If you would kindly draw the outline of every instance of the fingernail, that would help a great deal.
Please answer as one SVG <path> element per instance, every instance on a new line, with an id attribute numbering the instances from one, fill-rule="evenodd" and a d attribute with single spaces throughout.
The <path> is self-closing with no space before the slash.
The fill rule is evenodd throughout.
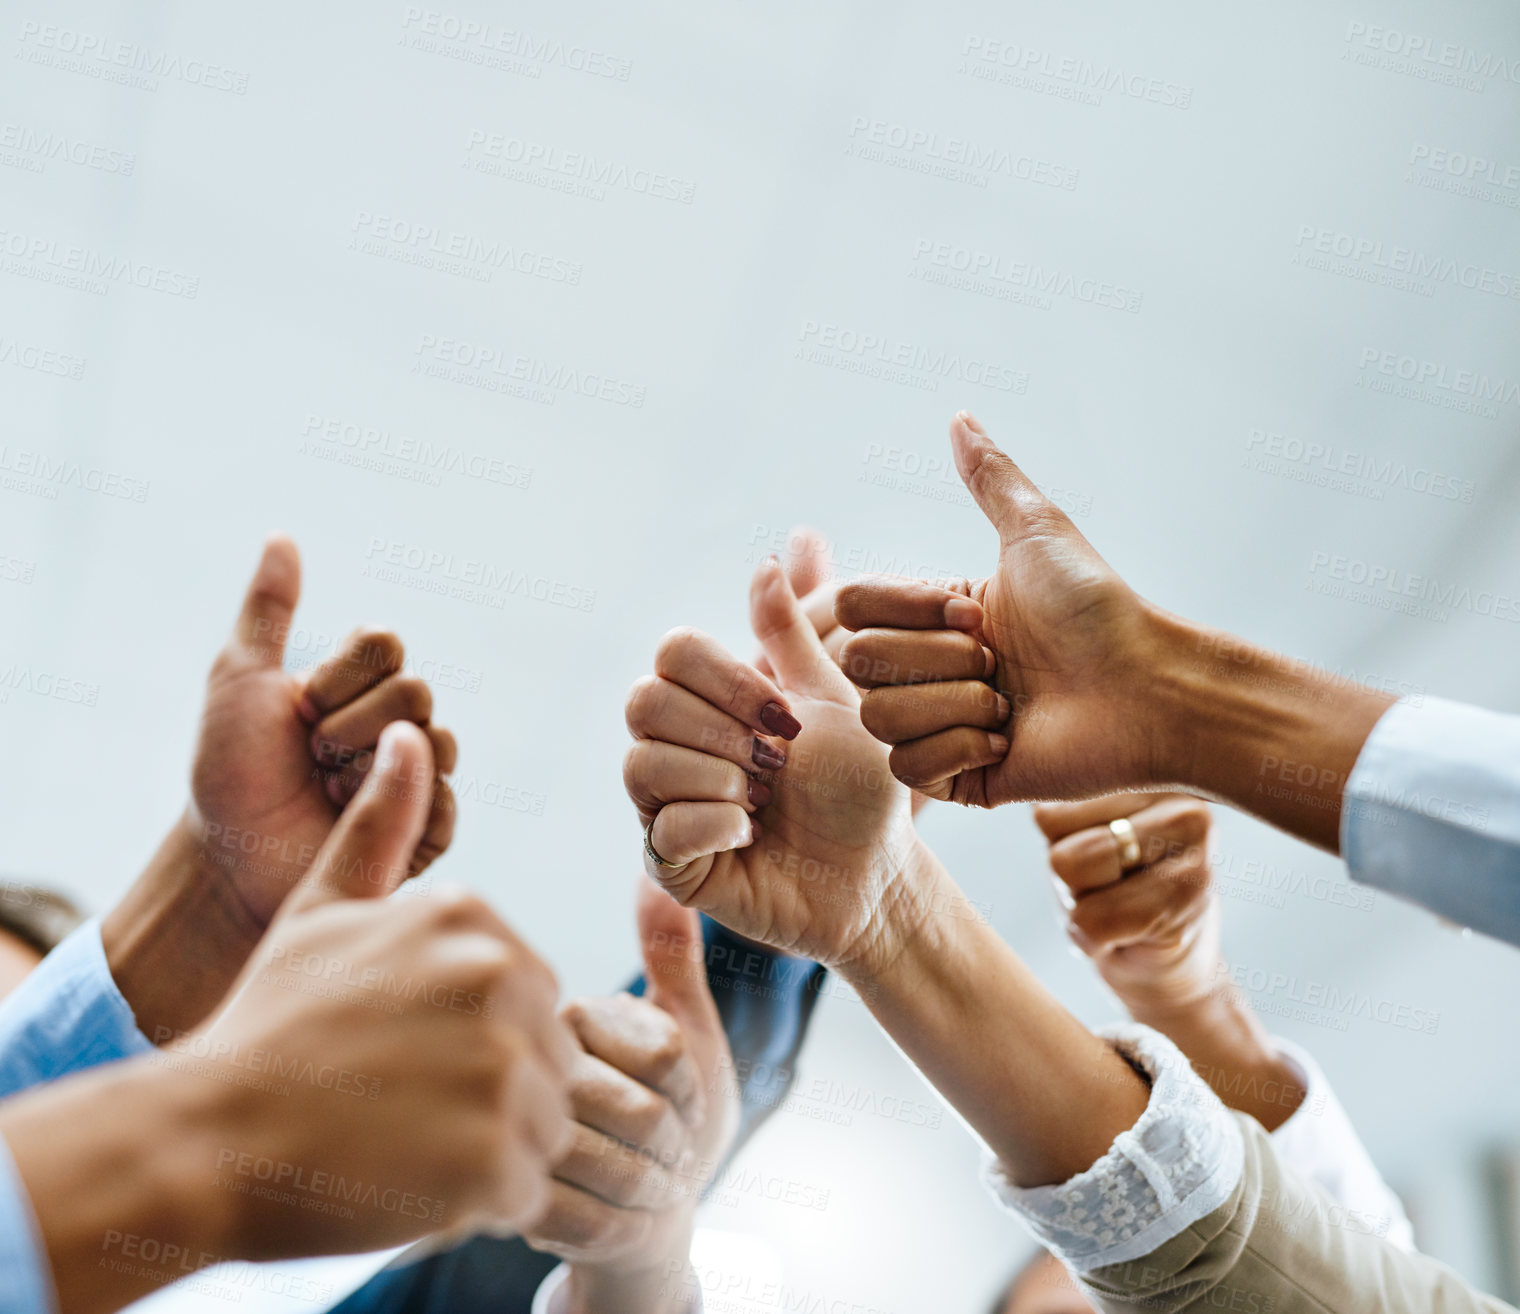
<path id="1" fill-rule="evenodd" d="M 968 429 L 981 436 L 985 436 L 985 430 L 973 414 L 967 410 L 960 410 L 955 417 L 965 424 Z"/>
<path id="2" fill-rule="evenodd" d="M 766 729 L 786 740 L 794 740 L 801 731 L 801 723 L 785 708 L 774 700 L 765 704 L 761 710 L 759 718 Z"/>
<path id="3" fill-rule="evenodd" d="M 786 758 L 782 752 L 763 740 L 757 738 L 752 741 L 752 760 L 757 767 L 769 770 L 776 770 L 785 765 Z"/>
<path id="4" fill-rule="evenodd" d="M 1010 740 L 1002 734 L 988 734 L 988 749 L 999 759 L 1006 757 L 1010 747 Z"/>
<path id="5" fill-rule="evenodd" d="M 999 720 L 1006 723 L 1011 714 L 1011 704 L 1005 696 L 1000 693 L 997 696 L 996 712 Z"/>
<path id="6" fill-rule="evenodd" d="M 750 803 L 757 807 L 763 807 L 771 801 L 772 795 L 771 789 L 763 782 L 750 777 L 747 781 L 747 796 Z"/>
<path id="7" fill-rule="evenodd" d="M 751 820 L 751 828 L 750 843 L 752 844 L 758 841 L 762 833 L 762 829 L 758 822 Z"/>
<path id="8" fill-rule="evenodd" d="M 996 656 L 993 650 L 983 647 L 985 667 L 983 679 L 989 678 L 995 673 L 996 667 Z"/>
<path id="9" fill-rule="evenodd" d="M 945 623 L 952 628 L 967 630 L 974 630 L 980 623 L 982 609 L 977 603 L 968 598 L 956 596 L 949 599 L 944 605 L 944 615 Z"/>
<path id="10" fill-rule="evenodd" d="M 320 712 L 304 690 L 298 698 L 297 710 L 302 719 L 309 724 L 315 724 L 320 718 Z"/>

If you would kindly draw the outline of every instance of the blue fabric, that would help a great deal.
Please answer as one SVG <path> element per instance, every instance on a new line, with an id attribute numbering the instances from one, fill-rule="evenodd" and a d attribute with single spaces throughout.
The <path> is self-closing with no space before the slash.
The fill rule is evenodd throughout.
<path id="1" fill-rule="evenodd" d="M 39 1314 L 55 1308 L 50 1271 L 43 1256 L 41 1241 L 27 1195 L 4 1141 L 0 1139 L 0 1279 L 0 1314 Z"/>
<path id="2" fill-rule="evenodd" d="M 39 1083 L 153 1048 L 138 1029 L 131 1010 L 111 977 L 102 945 L 98 920 L 82 924 L 47 956 L 0 1005 L 0 1096 L 12 1094 Z M 51 1276 L 26 1193 L 4 1141 L 0 1140 L 0 1297 L 0 1314 L 33 1314 L 53 1308 Z"/>
<path id="3" fill-rule="evenodd" d="M 732 1157 L 782 1101 L 793 1080 L 796 1061 L 826 973 L 819 964 L 772 952 L 743 941 L 710 919 L 703 918 L 708 978 L 732 1051 L 741 1097 L 740 1126 Z M 522 1240 L 479 1237 L 450 1252 L 380 1273 L 335 1308 L 334 1314 L 527 1314 L 538 1287 L 560 1261 L 530 1248 Z M 629 987 L 633 994 L 644 993 L 642 976 Z"/>
<path id="4" fill-rule="evenodd" d="M 1341 822 L 1341 850 L 1354 879 L 1420 904 L 1447 919 L 1520 946 L 1520 717 L 1490 712 L 1438 698 L 1395 703 L 1381 718 L 1366 741 L 1345 787 Z"/>

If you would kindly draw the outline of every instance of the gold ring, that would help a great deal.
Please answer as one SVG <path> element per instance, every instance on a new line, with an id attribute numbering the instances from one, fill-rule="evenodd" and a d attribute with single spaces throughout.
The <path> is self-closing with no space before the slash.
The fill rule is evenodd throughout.
<path id="1" fill-rule="evenodd" d="M 1119 818 L 1109 822 L 1108 826 L 1118 845 L 1121 874 L 1127 873 L 1143 865 L 1141 848 L 1136 831 L 1128 818 Z"/>
<path id="2" fill-rule="evenodd" d="M 673 869 L 685 865 L 665 861 L 652 844 L 652 828 L 654 823 L 653 819 L 646 827 L 644 831 L 644 849 L 647 856 L 655 866 L 664 868 Z"/>

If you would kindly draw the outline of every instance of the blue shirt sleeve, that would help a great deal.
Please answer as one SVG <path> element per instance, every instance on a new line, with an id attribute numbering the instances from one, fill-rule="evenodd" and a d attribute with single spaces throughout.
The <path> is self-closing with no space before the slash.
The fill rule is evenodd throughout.
<path id="1" fill-rule="evenodd" d="M 1354 879 L 1413 901 L 1452 921 L 1520 946 L 1520 717 L 1487 711 L 1441 699 L 1396 702 L 1380 719 L 1365 743 L 1344 789 L 1340 847 Z"/>
<path id="2" fill-rule="evenodd" d="M 56 1299 L 39 1229 L 26 1192 L 4 1140 L 0 1138 L 0 1276 L 0 1314 L 43 1314 L 56 1308 Z"/>
<path id="3" fill-rule="evenodd" d="M 112 979 L 102 945 L 98 918 L 82 924 L 50 953 L 0 1005 L 0 1098 L 44 1081 L 152 1049 L 150 1041 L 139 1031 L 131 1009 Z"/>

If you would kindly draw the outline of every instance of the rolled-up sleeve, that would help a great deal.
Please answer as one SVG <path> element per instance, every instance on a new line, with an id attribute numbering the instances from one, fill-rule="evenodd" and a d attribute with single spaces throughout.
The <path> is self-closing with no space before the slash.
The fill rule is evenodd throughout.
<path id="1" fill-rule="evenodd" d="M 26 1192 L 4 1140 L 0 1138 L 0 1276 L 0 1314 L 43 1314 L 57 1307 L 51 1277 L 37 1224 Z"/>
<path id="2" fill-rule="evenodd" d="M 1491 712 L 1439 698 L 1400 701 L 1387 710 L 1367 739 L 1345 786 L 1341 820 L 1341 849 L 1353 879 L 1420 904 L 1443 917 L 1520 946 L 1520 717 Z"/>
<path id="3" fill-rule="evenodd" d="M 139 1031 L 132 1011 L 111 976 L 101 939 L 99 921 L 93 919 L 78 927 L 45 958 L 0 1005 L 0 1096 L 12 1094 L 44 1081 L 152 1049 L 151 1042 Z"/>

